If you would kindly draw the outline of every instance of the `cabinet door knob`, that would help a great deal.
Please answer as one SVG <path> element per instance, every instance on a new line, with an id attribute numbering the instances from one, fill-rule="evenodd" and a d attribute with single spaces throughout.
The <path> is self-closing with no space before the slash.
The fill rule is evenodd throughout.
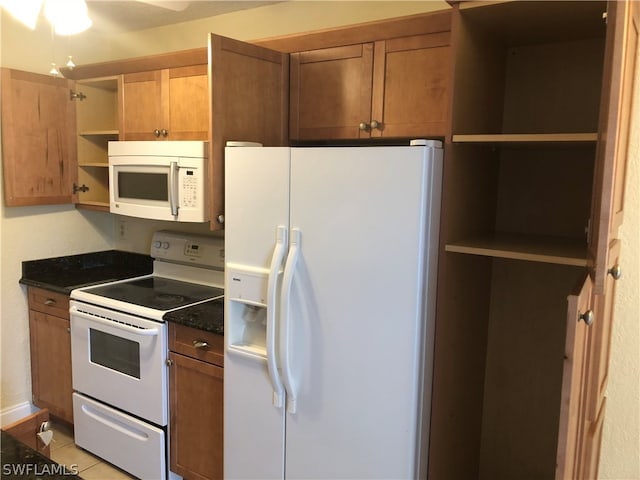
<path id="1" fill-rule="evenodd" d="M 620 265 L 617 264 L 608 270 L 608 274 L 609 274 L 616 280 L 620 279 L 622 275 L 622 271 Z"/>
<path id="2" fill-rule="evenodd" d="M 364 122 L 361 122 L 359 125 L 359 130 L 364 131 L 369 131 L 370 127 L 370 125 Z"/>
<path id="3" fill-rule="evenodd" d="M 154 136 L 157 138 L 159 137 L 161 133 L 159 129 L 155 129 L 153 132 Z"/>
<path id="4" fill-rule="evenodd" d="M 161 133 L 163 137 L 167 137 L 168 135 L 168 131 L 165 129 L 163 129 L 159 132 Z"/>
<path id="5" fill-rule="evenodd" d="M 593 311 L 590 309 L 585 312 L 580 314 L 579 316 L 579 320 L 583 320 L 587 326 L 591 326 L 593 323 L 594 319 L 594 315 Z"/>
<path id="6" fill-rule="evenodd" d="M 370 124 L 371 129 L 381 129 L 382 124 L 376 120 L 372 120 Z"/>
<path id="7" fill-rule="evenodd" d="M 56 303 L 57 302 L 53 299 L 49 298 L 44 301 L 44 304 L 48 306 L 55 305 Z"/>
<path id="8" fill-rule="evenodd" d="M 205 341 L 199 340 L 193 340 L 193 346 L 198 349 L 203 349 L 208 348 L 209 344 Z"/>

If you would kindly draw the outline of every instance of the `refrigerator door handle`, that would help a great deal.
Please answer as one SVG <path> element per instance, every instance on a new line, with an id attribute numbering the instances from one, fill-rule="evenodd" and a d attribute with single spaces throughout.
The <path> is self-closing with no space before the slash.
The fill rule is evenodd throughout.
<path id="1" fill-rule="evenodd" d="M 291 350 L 291 332 L 289 327 L 290 319 L 290 306 L 292 283 L 299 255 L 300 249 L 301 233 L 299 229 L 295 228 L 291 230 L 289 253 L 286 262 L 284 272 L 282 289 L 281 312 L 281 327 L 282 331 L 281 352 L 281 360 L 284 384 L 287 396 L 287 412 L 295 415 L 297 408 L 297 398 L 291 366 L 290 352 Z"/>
<path id="2" fill-rule="evenodd" d="M 267 296 L 267 323 L 266 340 L 267 362 L 268 370 L 273 390 L 272 402 L 275 407 L 279 408 L 283 407 L 284 390 L 278 369 L 277 363 L 276 346 L 276 322 L 277 300 L 277 287 L 280 270 L 287 246 L 287 237 L 288 231 L 286 226 L 278 226 L 276 229 L 276 244 L 272 258 L 268 279 Z"/>

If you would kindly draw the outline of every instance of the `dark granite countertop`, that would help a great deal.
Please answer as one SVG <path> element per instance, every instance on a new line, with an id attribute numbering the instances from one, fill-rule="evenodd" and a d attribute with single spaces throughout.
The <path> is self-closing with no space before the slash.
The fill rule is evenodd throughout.
<path id="1" fill-rule="evenodd" d="M 163 320 L 222 335 L 224 334 L 224 297 L 213 300 L 167 313 L 163 316 Z"/>
<path id="2" fill-rule="evenodd" d="M 82 479 L 77 475 L 38 452 L 19 441 L 4 431 L 1 431 L 0 444 L 0 454 L 2 469 L 1 478 L 22 479 L 28 479 L 37 480 L 41 479 L 52 480 Z"/>
<path id="3" fill-rule="evenodd" d="M 115 250 L 97 252 L 29 261 L 22 261 L 22 273 L 21 284 L 38 287 L 65 294 L 69 294 L 75 288 L 110 281 L 145 275 L 152 273 L 153 267 L 153 259 L 148 255 Z"/>

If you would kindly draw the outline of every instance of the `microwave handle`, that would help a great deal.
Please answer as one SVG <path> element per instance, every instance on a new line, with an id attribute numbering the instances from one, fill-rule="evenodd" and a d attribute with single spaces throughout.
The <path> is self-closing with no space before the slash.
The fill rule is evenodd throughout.
<path id="1" fill-rule="evenodd" d="M 174 161 L 170 162 L 169 181 L 170 190 L 169 193 L 169 200 L 171 211 L 172 216 L 178 216 L 178 198 L 179 194 L 178 175 L 178 163 Z"/>

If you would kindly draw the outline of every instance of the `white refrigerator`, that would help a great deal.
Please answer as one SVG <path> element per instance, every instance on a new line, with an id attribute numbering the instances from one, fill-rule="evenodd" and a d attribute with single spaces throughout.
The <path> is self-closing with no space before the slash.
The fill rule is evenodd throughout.
<path id="1" fill-rule="evenodd" d="M 284 147 L 226 147 L 225 158 L 225 328 L 224 433 L 224 477 L 230 479 L 411 479 L 425 474 L 429 431 L 437 259 L 443 154 L 440 141 L 417 140 L 406 146 L 288 148 Z"/>

